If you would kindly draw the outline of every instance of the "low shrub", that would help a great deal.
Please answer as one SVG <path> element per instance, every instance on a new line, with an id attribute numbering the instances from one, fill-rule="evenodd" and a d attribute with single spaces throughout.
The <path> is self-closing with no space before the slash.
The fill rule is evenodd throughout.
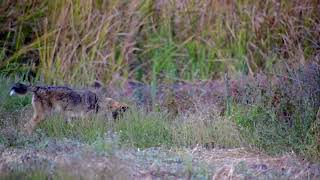
<path id="1" fill-rule="evenodd" d="M 188 146 L 198 144 L 213 148 L 213 147 L 228 148 L 240 147 L 243 142 L 240 137 L 238 129 L 235 123 L 225 117 L 221 117 L 213 106 L 200 105 L 196 112 L 189 113 L 181 116 L 177 118 L 177 120 L 173 122 L 173 135 L 175 144 L 182 146 Z"/>
<path id="2" fill-rule="evenodd" d="M 237 87 L 235 100 L 235 104 L 233 108 L 233 118 L 240 128 L 243 137 L 248 143 L 268 152 L 273 154 L 285 152 L 295 152 L 313 159 L 318 155 L 316 135 L 314 129 L 317 129 L 316 120 L 316 113 L 319 108 L 320 96 L 320 69 L 318 65 L 314 64 L 311 66 L 305 66 L 295 70 L 291 70 L 287 73 L 278 77 L 267 78 L 269 77 L 262 78 L 258 76 L 250 80 L 245 79 L 243 84 Z"/>

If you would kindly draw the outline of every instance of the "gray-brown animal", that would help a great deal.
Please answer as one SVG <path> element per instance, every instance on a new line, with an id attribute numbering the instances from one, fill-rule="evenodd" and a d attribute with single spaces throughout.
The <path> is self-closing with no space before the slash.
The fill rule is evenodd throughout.
<path id="1" fill-rule="evenodd" d="M 128 105 L 119 102 L 111 98 L 100 96 L 94 90 L 86 89 L 77 90 L 62 86 L 39 86 L 27 85 L 20 83 L 15 83 L 9 92 L 11 96 L 15 94 L 21 95 L 25 95 L 29 92 L 33 93 L 32 99 L 32 103 L 34 114 L 30 121 L 25 124 L 24 128 L 27 133 L 31 134 L 36 125 L 44 119 L 49 115 L 54 112 L 58 112 L 65 116 L 70 120 L 70 118 L 77 117 L 88 117 L 95 114 L 103 114 L 109 112 L 111 112 L 114 119 L 115 119 L 124 112 L 128 109 Z"/>

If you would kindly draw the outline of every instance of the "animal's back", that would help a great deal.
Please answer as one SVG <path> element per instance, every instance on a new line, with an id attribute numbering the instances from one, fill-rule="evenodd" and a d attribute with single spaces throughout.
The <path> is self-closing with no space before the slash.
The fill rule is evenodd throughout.
<path id="1" fill-rule="evenodd" d="M 98 111 L 98 99 L 95 93 L 88 90 L 74 90 L 67 87 L 60 86 L 56 86 L 42 87 L 39 86 L 37 91 L 34 92 L 34 101 L 38 101 L 42 102 L 45 106 L 49 108 L 49 111 L 54 110 L 63 111 L 67 114 L 71 116 L 82 116 L 88 113 L 92 113 Z"/>

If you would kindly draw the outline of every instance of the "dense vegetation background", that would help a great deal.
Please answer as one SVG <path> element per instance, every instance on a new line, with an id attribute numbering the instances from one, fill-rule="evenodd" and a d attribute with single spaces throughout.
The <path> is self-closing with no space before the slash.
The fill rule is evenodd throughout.
<path id="1" fill-rule="evenodd" d="M 13 0 L 8 1 L 2 0 L 0 10 L 1 36 L 0 73 L 5 76 L 12 76 L 29 74 L 37 76 L 48 83 L 57 82 L 85 82 L 97 77 L 107 82 L 114 73 L 141 81 L 155 83 L 161 80 L 173 81 L 178 79 L 187 80 L 209 79 L 219 77 L 227 66 L 229 70 L 252 74 L 260 71 L 271 72 L 277 64 L 286 63 L 290 68 L 302 64 L 312 61 L 319 61 L 319 0 L 311 0 L 296 1 L 288 0 L 269 0 L 265 1 L 245 0 L 238 1 L 204 0 L 200 1 L 194 0 L 173 1 L 155 0 L 135 0 L 129 1 L 113 0 L 109 1 L 101 0 L 79 0 L 75 1 L 63 0 L 54 1 L 44 0 L 17 1 Z"/>
<path id="2" fill-rule="evenodd" d="M 110 151 L 109 146 L 104 145 L 105 132 L 111 129 L 119 133 L 119 143 L 133 147 L 146 148 L 158 146 L 173 147 L 189 147 L 195 144 L 225 148 L 244 147 L 261 151 L 274 155 L 284 154 L 293 152 L 300 157 L 319 162 L 320 150 L 320 0 L 314 0 L 143 0 L 0 0 L 0 75 L 2 79 L 0 95 L 1 105 L 0 142 L 7 147 L 16 147 L 39 143 L 37 138 L 68 138 L 99 146 L 104 151 Z M 147 110 L 133 106 L 133 110 L 121 121 L 116 122 L 92 121 L 84 120 L 67 126 L 58 116 L 53 120 L 42 123 L 36 136 L 26 140 L 15 130 L 7 131 L 8 127 L 16 128 L 26 108 L 29 108 L 30 96 L 23 98 L 7 98 L 7 92 L 13 80 L 52 84 L 71 84 L 75 86 L 88 86 L 96 78 L 108 86 L 120 85 L 120 90 L 115 87 L 114 92 L 123 90 L 125 81 L 140 87 L 140 97 L 150 90 L 152 108 Z"/>

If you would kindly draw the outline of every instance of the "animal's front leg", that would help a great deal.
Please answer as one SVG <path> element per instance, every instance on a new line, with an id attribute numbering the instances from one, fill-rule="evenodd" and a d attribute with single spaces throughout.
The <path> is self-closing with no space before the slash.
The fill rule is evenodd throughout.
<path id="1" fill-rule="evenodd" d="M 43 120 L 44 118 L 44 114 L 42 113 L 35 113 L 33 117 L 30 121 L 25 124 L 24 129 L 29 135 L 31 134 L 33 130 L 39 122 Z"/>
<path id="2" fill-rule="evenodd" d="M 33 96 L 32 100 L 32 104 L 34 112 L 34 114 L 31 120 L 24 125 L 24 130 L 30 135 L 37 124 L 45 118 L 45 109 L 42 102 L 41 101 L 38 97 Z"/>

